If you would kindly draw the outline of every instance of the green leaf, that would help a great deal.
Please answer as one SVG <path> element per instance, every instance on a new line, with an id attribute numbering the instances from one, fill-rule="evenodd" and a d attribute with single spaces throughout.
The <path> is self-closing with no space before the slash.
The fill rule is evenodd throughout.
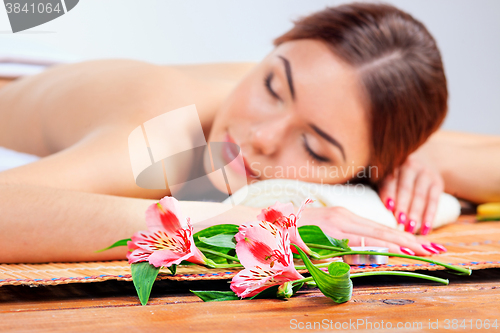
<path id="1" fill-rule="evenodd" d="M 170 270 L 170 271 L 172 275 L 175 275 L 176 274 L 176 270 L 177 266 L 176 264 L 173 264 L 167 268 Z"/>
<path id="2" fill-rule="evenodd" d="M 350 266 L 343 262 L 332 262 L 328 267 L 329 275 L 315 266 L 314 266 L 307 256 L 301 249 L 294 245 L 297 250 L 306 267 L 307 267 L 310 273 L 317 285 L 324 295 L 330 298 L 337 303 L 343 303 L 349 301 L 352 295 L 352 282 L 350 278 Z"/>
<path id="3" fill-rule="evenodd" d="M 342 248 L 343 249 L 346 251 L 351 251 L 351 249 L 348 245 L 349 239 L 343 239 L 341 240 L 333 238 L 327 235 L 325 236 L 328 237 L 333 246 Z"/>
<path id="4" fill-rule="evenodd" d="M 193 235 L 194 239 L 198 239 L 200 237 L 204 237 L 206 238 L 214 236 L 220 234 L 233 234 L 233 235 L 237 233 L 239 229 L 239 225 L 229 224 L 218 224 L 220 225 L 215 225 L 202 230 L 198 232 Z"/>
<path id="5" fill-rule="evenodd" d="M 210 245 L 217 247 L 228 248 L 235 249 L 236 245 L 233 240 L 234 238 L 234 234 L 219 234 L 208 238 L 206 237 L 199 237 L 198 239 L 205 244 Z"/>
<path id="6" fill-rule="evenodd" d="M 120 240 L 109 246 L 103 249 L 95 251 L 98 253 L 111 249 L 115 247 L 123 246 L 127 246 L 127 242 L 132 240 L 129 237 L 128 239 L 124 239 Z"/>
<path id="7" fill-rule="evenodd" d="M 198 251 L 199 249 L 205 256 L 212 255 L 213 255 L 227 259 L 228 262 L 236 261 L 239 262 L 238 258 L 219 251 L 213 250 L 214 247 L 211 247 L 210 249 L 202 247 L 198 247 Z M 215 266 L 213 267 L 207 263 L 207 261 L 211 262 L 215 264 L 211 259 L 207 259 L 206 262 L 209 267 L 215 268 Z M 218 248 L 216 249 L 220 249 L 222 248 Z"/>
<path id="8" fill-rule="evenodd" d="M 239 300 L 239 297 L 232 291 L 197 291 L 189 290 L 205 302 L 220 301 Z"/>
<path id="9" fill-rule="evenodd" d="M 279 287 L 279 285 L 275 285 L 265 289 L 257 294 L 249 298 L 250 300 L 257 299 L 273 298 L 277 298 L 277 294 Z"/>
<path id="10" fill-rule="evenodd" d="M 299 283 L 295 285 L 293 285 L 293 295 L 294 295 L 301 289 L 304 284 L 303 282 L 301 283 Z"/>
<path id="11" fill-rule="evenodd" d="M 320 227 L 313 225 L 306 225 L 298 228 L 299 233 L 303 241 L 307 244 L 307 243 L 337 247 L 346 251 L 351 250 L 348 245 L 348 239 L 339 240 L 331 237 L 325 234 Z M 312 249 L 319 254 L 324 255 L 328 254 L 333 252 L 331 250 L 321 249 Z"/>
<path id="12" fill-rule="evenodd" d="M 232 224 L 220 224 L 202 230 L 194 234 L 193 236 L 196 246 L 200 248 L 205 248 L 225 254 L 228 254 L 235 249 L 226 247 L 216 246 L 209 244 L 203 242 L 200 238 L 205 240 L 221 234 L 230 235 L 234 236 L 238 232 L 239 226 Z M 218 264 L 224 264 L 228 263 L 228 259 L 215 255 L 208 253 L 204 253 L 206 257 L 212 260 Z"/>
<path id="13" fill-rule="evenodd" d="M 133 282 L 137 292 L 139 298 L 142 305 L 146 305 L 149 299 L 152 288 L 161 267 L 156 267 L 148 262 L 139 262 L 131 265 L 131 269 Z"/>

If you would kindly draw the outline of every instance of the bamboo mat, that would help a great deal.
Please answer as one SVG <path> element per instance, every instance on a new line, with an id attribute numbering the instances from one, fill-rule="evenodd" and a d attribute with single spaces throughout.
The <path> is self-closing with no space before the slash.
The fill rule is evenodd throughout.
<path id="1" fill-rule="evenodd" d="M 473 217 L 462 216 L 457 222 L 434 231 L 427 238 L 432 242 L 442 244 L 448 249 L 447 253 L 431 256 L 438 261 L 468 267 L 474 270 L 500 267 L 500 222 L 476 222 Z M 108 280 L 118 280 L 131 281 L 130 267 L 125 259 L 120 261 L 35 264 L 0 264 L 0 286 L 7 285 L 55 285 L 73 283 L 81 283 L 100 282 Z M 192 266 L 178 266 L 176 275 L 172 275 L 167 269 L 161 271 L 157 279 L 162 279 L 182 281 L 197 280 L 215 280 L 230 279 L 240 270 L 222 269 L 210 269 L 194 265 Z M 390 258 L 388 265 L 351 266 L 351 273 L 371 271 L 404 270 L 408 271 L 425 270 L 440 270 L 445 268 L 434 264 L 399 258 Z"/>

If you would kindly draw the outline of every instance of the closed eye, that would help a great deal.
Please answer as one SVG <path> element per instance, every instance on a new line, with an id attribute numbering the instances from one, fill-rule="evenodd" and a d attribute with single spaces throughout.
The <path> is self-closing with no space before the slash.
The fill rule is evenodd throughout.
<path id="1" fill-rule="evenodd" d="M 271 82 L 273 78 L 273 74 L 271 71 L 265 78 L 264 82 L 266 88 L 270 94 L 270 95 L 279 100 L 282 100 L 278 94 L 273 90 L 271 86 Z"/>
<path id="2" fill-rule="evenodd" d="M 302 135 L 303 139 L 304 147 L 307 153 L 314 159 L 320 162 L 330 162 L 330 159 L 326 157 L 318 155 L 309 147 L 308 143 L 304 134 Z"/>

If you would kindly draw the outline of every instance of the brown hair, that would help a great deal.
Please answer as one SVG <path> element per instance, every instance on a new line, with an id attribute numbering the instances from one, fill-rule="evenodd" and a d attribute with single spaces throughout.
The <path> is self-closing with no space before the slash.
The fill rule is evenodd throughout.
<path id="1" fill-rule="evenodd" d="M 423 24 L 408 14 L 390 5 L 382 4 L 354 3 L 328 8 L 298 20 L 292 29 L 273 41 L 276 46 L 284 42 L 301 39 L 314 39 L 324 41 L 339 58 L 358 69 L 363 87 L 370 101 L 371 135 L 371 160 L 370 165 L 378 167 L 378 175 L 372 175 L 372 182 L 382 179 L 405 161 L 409 154 L 416 150 L 441 124 L 447 113 L 447 85 L 440 53 L 434 39 Z"/>

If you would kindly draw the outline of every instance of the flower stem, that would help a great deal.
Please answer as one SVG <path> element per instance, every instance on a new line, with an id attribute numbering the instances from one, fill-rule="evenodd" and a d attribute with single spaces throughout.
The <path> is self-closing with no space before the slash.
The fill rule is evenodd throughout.
<path id="1" fill-rule="evenodd" d="M 333 262 L 328 262 L 326 263 L 315 264 L 313 265 L 319 268 L 326 267 L 332 263 Z M 306 269 L 308 268 L 304 265 L 296 265 L 295 267 L 297 270 L 302 269 Z"/>
<path id="2" fill-rule="evenodd" d="M 238 262 L 239 262 L 239 259 L 233 256 L 219 252 L 214 250 L 198 247 L 199 250 L 205 253 L 208 253 L 221 257 Z"/>
<path id="3" fill-rule="evenodd" d="M 374 272 L 370 272 L 358 273 L 350 275 L 351 280 L 353 278 L 366 276 L 385 275 L 392 275 L 405 276 L 417 278 L 425 279 L 441 283 L 447 285 L 449 284 L 449 281 L 446 279 L 439 278 L 423 274 L 410 272 L 392 271 L 376 271 Z M 312 281 L 313 277 L 309 277 L 292 281 L 292 284 L 295 285 L 301 283 Z"/>
<path id="4" fill-rule="evenodd" d="M 353 274 L 349 276 L 352 278 L 361 277 L 365 276 L 382 275 L 391 275 L 406 276 L 418 278 L 425 279 L 441 283 L 447 285 L 450 283 L 447 279 L 438 278 L 433 276 L 422 274 L 410 272 L 392 271 L 375 271 L 373 272 L 368 272 Z"/>
<path id="5" fill-rule="evenodd" d="M 310 281 L 313 281 L 313 277 L 311 277 L 313 276 L 309 277 L 292 281 L 293 286 L 294 285 Z"/>
<path id="6" fill-rule="evenodd" d="M 310 243 L 306 243 L 307 246 L 309 247 L 322 249 L 326 249 L 336 251 L 346 251 L 345 249 L 338 247 L 323 245 Z"/>
<path id="7" fill-rule="evenodd" d="M 430 259 L 425 258 L 421 257 L 402 254 L 382 252 L 364 251 L 344 251 L 342 252 L 335 252 L 327 255 L 321 256 L 321 259 L 325 259 L 339 256 L 355 254 L 380 255 L 384 255 L 394 257 L 398 257 L 427 262 L 442 266 L 448 269 L 456 271 L 463 275 L 471 275 L 471 270 L 467 268 L 464 268 L 444 263 Z M 326 246 L 322 246 L 322 248 L 327 249 L 335 250 L 338 248 Z"/>
<path id="8" fill-rule="evenodd" d="M 215 264 L 214 268 L 240 268 L 244 266 L 240 264 Z"/>

